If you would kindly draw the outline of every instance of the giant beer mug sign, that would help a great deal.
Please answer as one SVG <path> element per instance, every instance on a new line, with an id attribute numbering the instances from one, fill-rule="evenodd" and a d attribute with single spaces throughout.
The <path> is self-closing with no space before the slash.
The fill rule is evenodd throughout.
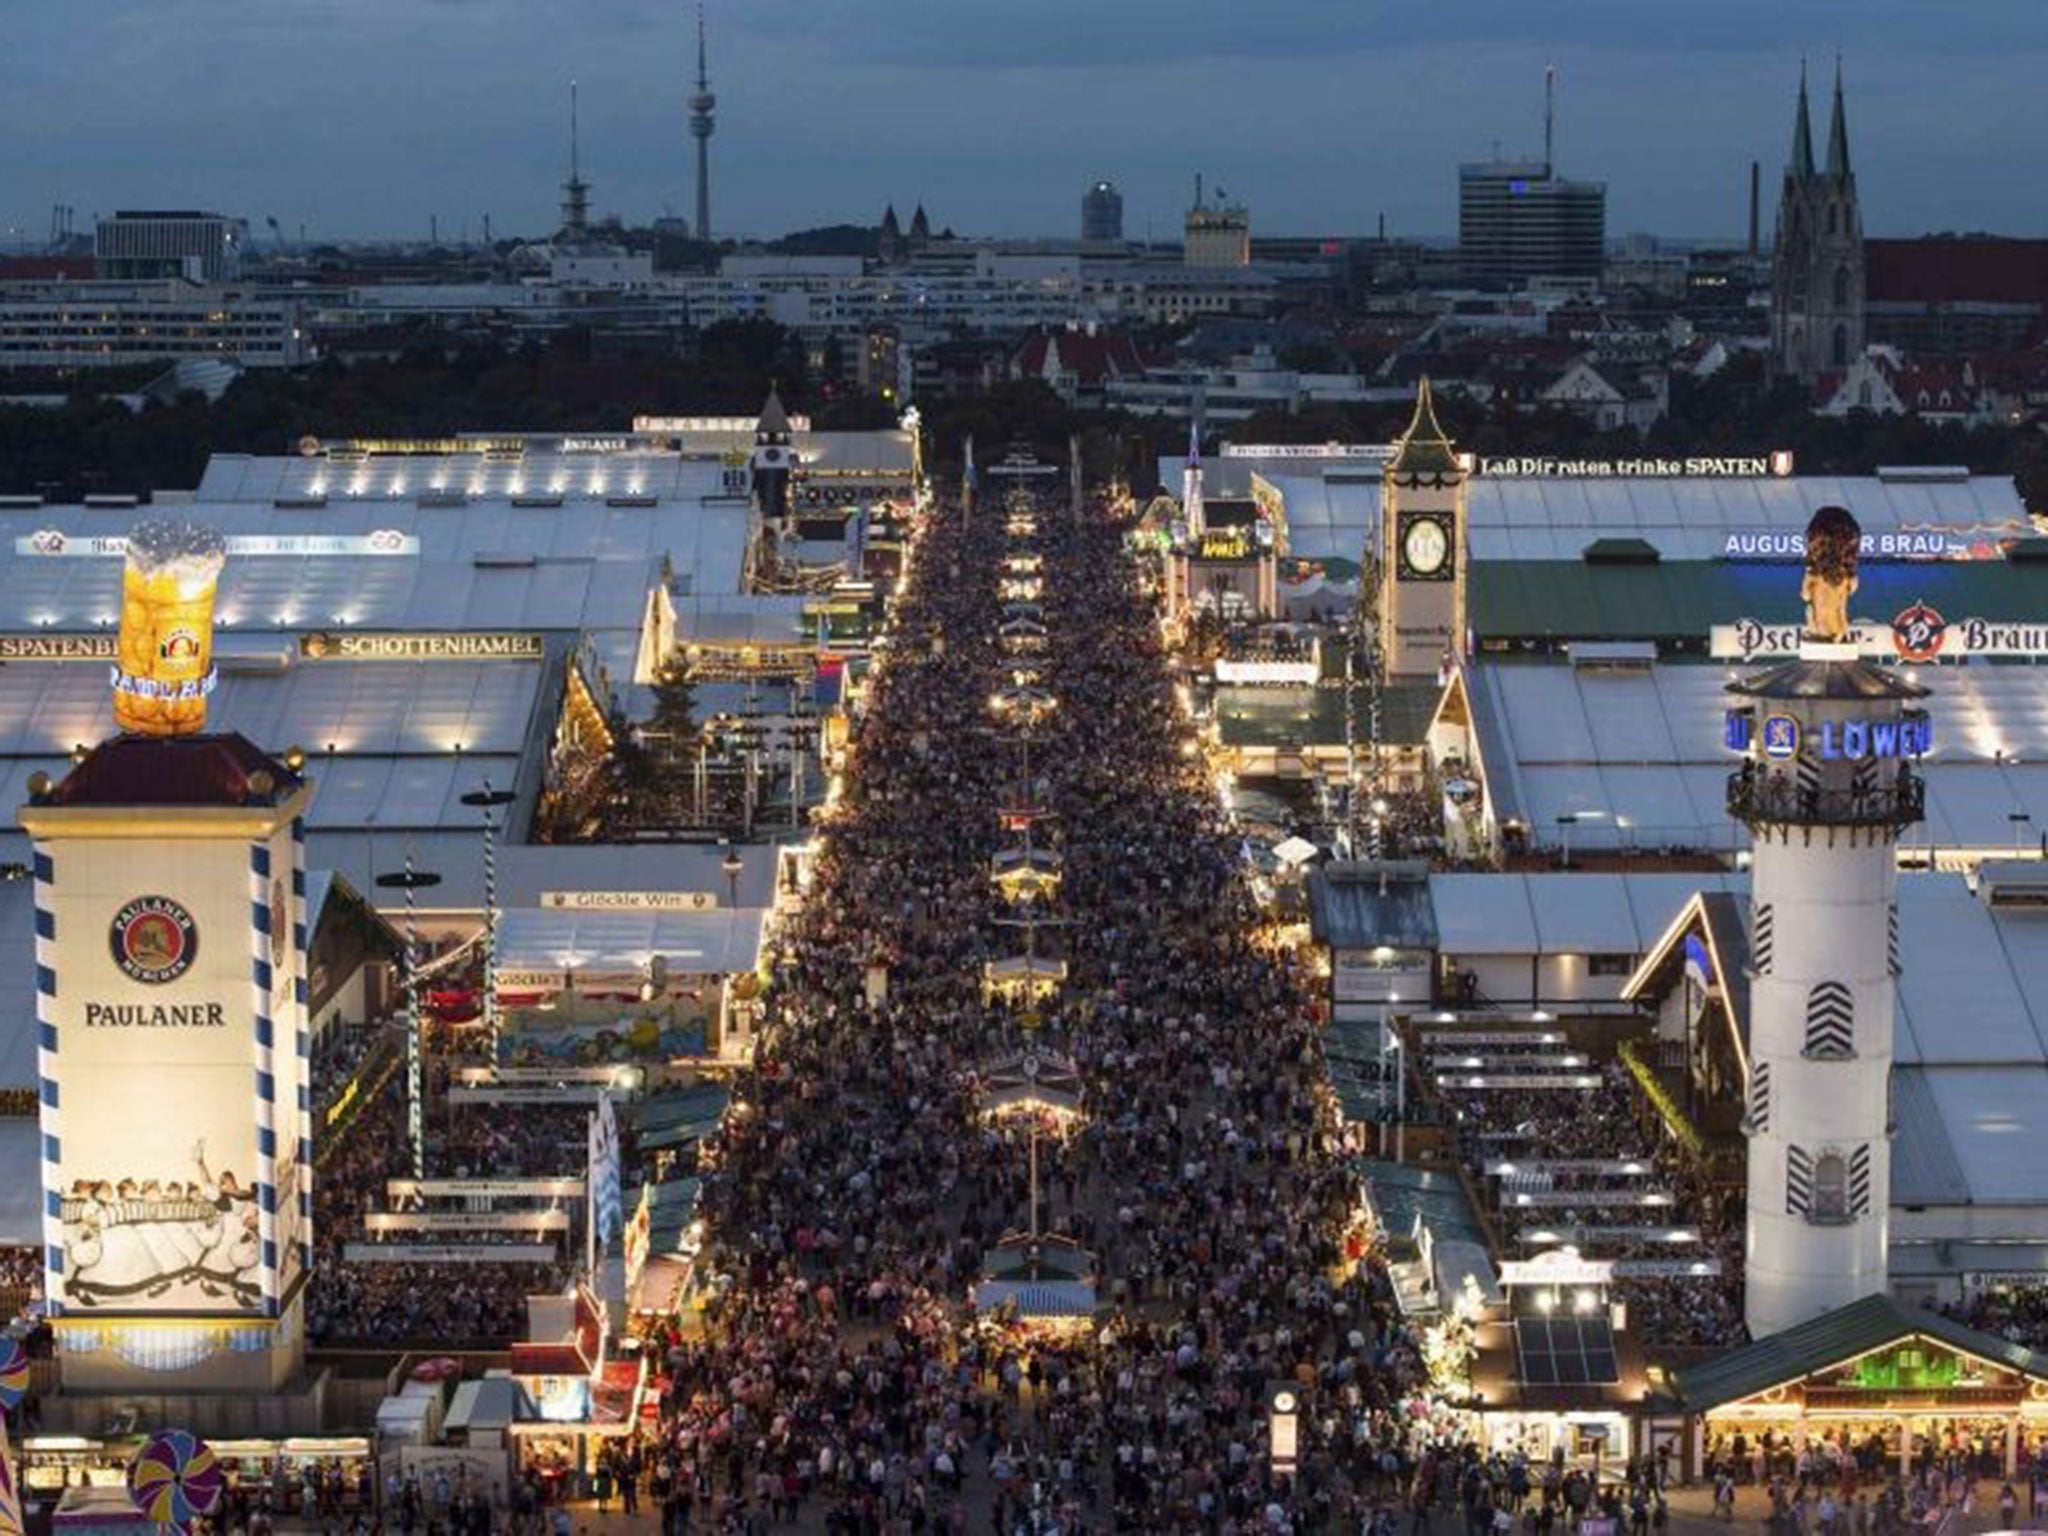
<path id="1" fill-rule="evenodd" d="M 212 660 L 214 603 L 226 545 L 219 532 L 189 522 L 151 521 L 137 525 L 127 541 L 117 659 L 112 678 L 115 722 L 123 731 L 150 736 L 182 736 L 199 733 L 205 726 L 208 699 L 216 680 Z"/>

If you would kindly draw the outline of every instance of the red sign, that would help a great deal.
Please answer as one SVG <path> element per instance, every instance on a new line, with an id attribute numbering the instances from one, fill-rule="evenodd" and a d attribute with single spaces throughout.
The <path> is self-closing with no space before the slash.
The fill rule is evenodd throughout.
<path id="1" fill-rule="evenodd" d="M 1946 637 L 1947 623 L 1941 614 L 1923 602 L 1917 602 L 1898 614 L 1892 622 L 1892 633 L 1895 647 L 1900 658 L 1908 662 L 1922 663 L 1932 661 L 1940 654 Z"/>

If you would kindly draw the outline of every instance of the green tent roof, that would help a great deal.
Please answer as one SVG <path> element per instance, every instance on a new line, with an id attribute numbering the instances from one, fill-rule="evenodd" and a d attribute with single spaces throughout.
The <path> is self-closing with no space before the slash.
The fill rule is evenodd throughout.
<path id="1" fill-rule="evenodd" d="M 1225 746 L 1293 750 L 1342 747 L 1345 739 L 1344 714 L 1346 690 L 1341 684 L 1310 689 L 1227 686 L 1217 691 L 1215 709 L 1221 743 Z M 1424 739 L 1442 692 L 1434 683 L 1389 685 L 1381 690 L 1381 741 L 1390 746 L 1419 743 Z M 1355 737 L 1362 747 L 1368 742 L 1369 691 L 1362 683 L 1356 687 Z"/>
<path id="2" fill-rule="evenodd" d="M 1468 581 L 1471 625 L 1479 640 L 1705 640 L 1712 626 L 1749 618 L 1771 623 L 1798 623 L 1802 610 L 1796 566 L 1717 561 L 1661 561 L 1651 564 L 1588 563 L 1583 560 L 1475 561 Z M 2034 621 L 2048 608 L 2048 566 L 2000 561 L 1866 563 L 1851 607 L 1858 618 L 1884 619 L 1923 601 L 1954 621 L 1972 617 L 1998 621 Z"/>

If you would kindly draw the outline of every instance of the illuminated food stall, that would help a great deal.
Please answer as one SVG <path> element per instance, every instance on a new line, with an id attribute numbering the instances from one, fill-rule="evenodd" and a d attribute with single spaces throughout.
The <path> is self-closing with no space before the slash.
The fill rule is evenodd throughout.
<path id="1" fill-rule="evenodd" d="M 1028 1131 L 1029 1198 L 1027 1226 L 1007 1233 L 985 1253 L 972 1300 L 977 1313 L 1003 1327 L 1033 1332 L 1067 1332 L 1090 1325 L 1097 1303 L 1097 1265 L 1095 1255 L 1070 1238 L 1042 1231 L 1040 1220 L 1039 1165 L 1042 1139 L 1064 1139 L 1081 1119 L 1080 1075 L 1070 1058 L 1033 1051 L 991 1064 L 984 1074 L 980 1098 L 982 1113 L 991 1123 L 1021 1125 Z"/>
<path id="2" fill-rule="evenodd" d="M 1922 1454 L 1939 1454 L 1953 1442 L 1978 1442 L 2001 1454 L 2005 1477 L 2012 1477 L 2048 1438 L 2048 1357 L 1927 1310 L 1908 1309 L 1886 1295 L 1875 1295 L 1678 1373 L 1674 1390 L 1687 1415 L 1689 1468 L 1697 1477 L 1712 1452 L 1728 1452 L 1738 1435 L 1753 1448 L 1767 1430 L 1796 1447 L 1828 1439 L 1862 1446 L 1878 1438 L 1890 1463 L 1906 1471 Z"/>
<path id="3" fill-rule="evenodd" d="M 593 1439 L 628 1435 L 636 1424 L 646 1377 L 644 1356 L 613 1359 L 608 1352 L 609 1318 L 603 1301 L 586 1286 L 579 1286 L 572 1297 L 529 1297 L 529 1339 L 512 1346 L 511 1373 L 538 1409 L 539 1419 L 510 1421 L 500 1427 L 511 1438 L 519 1466 L 538 1475 L 551 1502 L 560 1495 L 565 1479 L 589 1470 Z"/>
<path id="4" fill-rule="evenodd" d="M 497 979 L 511 1061 L 519 1064 L 588 1064 L 740 1053 L 751 1035 L 766 909 L 713 907 L 703 910 L 509 910 L 500 917 Z"/>

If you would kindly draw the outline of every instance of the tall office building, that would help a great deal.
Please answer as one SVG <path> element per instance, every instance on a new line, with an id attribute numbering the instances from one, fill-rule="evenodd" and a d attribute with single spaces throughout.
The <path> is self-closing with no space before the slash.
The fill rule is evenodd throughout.
<path id="1" fill-rule="evenodd" d="M 1537 277 L 1600 277 L 1605 255 L 1605 183 L 1562 180 L 1548 160 L 1463 163 L 1459 169 L 1460 267 L 1467 282 L 1517 285 Z"/>
<path id="2" fill-rule="evenodd" d="M 694 233 L 696 240 L 705 241 L 711 238 L 708 147 L 714 130 L 714 113 L 716 98 L 709 88 L 706 55 L 704 6 L 699 0 L 697 15 L 697 69 L 696 90 L 688 99 L 691 135 L 695 142 L 696 166 L 696 215 Z"/>
<path id="3" fill-rule="evenodd" d="M 1081 234 L 1082 241 L 1118 243 L 1123 240 L 1123 199 L 1115 186 L 1107 180 L 1098 180 L 1085 193 L 1082 201 Z"/>
<path id="4" fill-rule="evenodd" d="M 1467 282 L 1514 286 L 1545 277 L 1600 278 L 1605 260 L 1605 183 L 1567 181 L 1556 174 L 1555 139 L 1556 70 L 1545 69 L 1544 143 L 1541 160 L 1467 163 L 1459 167 L 1460 269 Z"/>
<path id="5" fill-rule="evenodd" d="M 1243 206 L 1231 204 L 1221 188 L 1217 189 L 1213 202 L 1204 200 L 1202 178 L 1196 177 L 1194 202 L 1186 214 L 1184 228 L 1184 265 L 1191 267 L 1215 268 L 1248 266 L 1250 261 L 1249 211 Z"/>
<path id="6" fill-rule="evenodd" d="M 246 222 L 217 214 L 195 211 L 120 211 L 97 222 L 95 252 L 99 277 L 123 280 L 179 278 L 208 283 L 232 281 L 239 277 L 242 250 L 247 236 Z"/>
<path id="7" fill-rule="evenodd" d="M 1821 371 L 1844 368 L 1865 350 L 1865 258 L 1856 181 L 1850 163 L 1841 77 L 1837 68 L 1825 167 L 1815 168 L 1806 81 L 1802 71 L 1790 159 L 1783 179 L 1773 258 L 1772 291 L 1772 371 L 1811 383 Z"/>

